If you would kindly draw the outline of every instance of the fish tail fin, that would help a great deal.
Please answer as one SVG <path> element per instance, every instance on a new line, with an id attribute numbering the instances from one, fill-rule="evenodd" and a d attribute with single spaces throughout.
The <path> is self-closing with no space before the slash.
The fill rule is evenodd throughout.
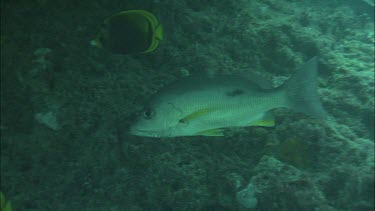
<path id="1" fill-rule="evenodd" d="M 304 113 L 311 116 L 324 119 L 326 114 L 322 106 L 318 96 L 317 87 L 318 63 L 318 57 L 313 57 L 300 68 L 282 87 L 286 89 L 286 93 L 288 102 L 290 107 L 294 110 Z"/>

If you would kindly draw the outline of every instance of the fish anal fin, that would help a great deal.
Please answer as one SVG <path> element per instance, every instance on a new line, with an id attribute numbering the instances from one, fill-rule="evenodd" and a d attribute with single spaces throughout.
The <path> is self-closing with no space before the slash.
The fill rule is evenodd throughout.
<path id="1" fill-rule="evenodd" d="M 198 132 L 197 134 L 196 132 L 196 135 L 211 136 L 224 136 L 223 132 L 221 128 L 214 128 L 216 129 L 212 129 Z"/>

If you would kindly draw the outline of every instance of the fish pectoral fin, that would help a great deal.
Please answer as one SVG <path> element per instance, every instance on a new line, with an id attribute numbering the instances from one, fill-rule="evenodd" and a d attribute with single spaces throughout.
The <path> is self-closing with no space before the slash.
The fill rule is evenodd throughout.
<path id="1" fill-rule="evenodd" d="M 216 128 L 214 129 L 213 129 L 202 131 L 196 133 L 196 135 L 211 136 L 224 136 L 223 132 L 221 128 Z"/>
<path id="2" fill-rule="evenodd" d="M 275 118 L 271 111 L 267 112 L 266 112 L 261 119 L 255 121 L 250 123 L 249 126 L 258 126 L 271 127 L 275 126 Z"/>
<path id="3" fill-rule="evenodd" d="M 200 109 L 188 115 L 181 119 L 180 118 L 180 122 L 185 122 L 193 120 L 198 118 L 212 111 L 212 109 L 208 108 L 202 108 L 204 109 Z"/>

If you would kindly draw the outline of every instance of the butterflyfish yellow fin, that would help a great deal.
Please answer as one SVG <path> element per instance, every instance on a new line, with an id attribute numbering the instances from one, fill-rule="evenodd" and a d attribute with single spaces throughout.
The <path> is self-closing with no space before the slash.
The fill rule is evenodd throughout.
<path id="1" fill-rule="evenodd" d="M 145 51 L 141 53 L 146 53 L 154 51 L 158 46 L 159 42 L 159 41 L 157 38 L 156 40 L 155 33 L 152 38 L 151 43 L 149 47 L 146 51 Z"/>
<path id="2" fill-rule="evenodd" d="M 155 16 L 151 13 L 144 10 L 138 10 L 138 12 L 144 16 L 150 23 L 153 28 L 155 28 L 158 24 L 158 22 Z"/>
<path id="3" fill-rule="evenodd" d="M 163 31 L 163 26 L 160 24 L 156 27 L 155 32 L 155 39 L 157 39 L 159 41 L 163 40 L 164 36 Z"/>
<path id="4" fill-rule="evenodd" d="M 193 120 L 205 115 L 213 110 L 212 108 L 205 108 L 198 110 L 186 116 L 180 120 L 180 122 L 184 122 Z"/>
<path id="5" fill-rule="evenodd" d="M 108 19 L 114 16 L 130 15 L 136 15 L 134 14 L 138 15 L 147 16 L 146 18 L 148 19 L 148 17 L 153 16 L 155 19 L 156 20 L 155 16 L 154 16 L 150 13 L 144 10 L 126 10 L 128 11 L 124 11 L 116 13 L 109 17 Z"/>
<path id="6" fill-rule="evenodd" d="M 149 21 L 152 32 L 151 42 L 150 46 L 147 50 L 142 53 L 145 53 L 150 52 L 154 50 L 158 47 L 159 43 L 159 41 L 163 40 L 163 28 L 161 24 L 159 24 L 155 16 L 152 14 L 146 11 L 144 11 L 144 15 L 147 19 Z"/>
<path id="7" fill-rule="evenodd" d="M 118 16 L 126 19 L 129 20 L 139 27 L 143 32 L 147 33 L 149 29 L 149 25 L 151 25 L 151 29 L 152 28 L 154 24 L 152 23 L 156 21 L 156 25 L 157 23 L 157 21 L 155 16 L 148 12 L 144 10 L 128 10 L 130 11 L 125 11 L 119 12 L 107 18 L 106 18 L 104 22 L 108 22 L 113 18 Z"/>
<path id="8" fill-rule="evenodd" d="M 157 39 L 159 41 L 163 39 L 163 28 L 161 24 L 159 23 L 154 15 L 146 11 L 143 11 L 144 16 L 147 18 L 151 25 L 152 30 L 153 28 L 154 38 Z"/>
<path id="9" fill-rule="evenodd" d="M 261 119 L 255 121 L 250 123 L 249 126 L 258 126 L 271 127 L 275 126 L 275 119 L 273 114 L 271 113 L 273 112 L 266 112 Z"/>
<path id="10" fill-rule="evenodd" d="M 221 128 L 214 128 L 216 129 L 212 129 L 198 132 L 197 134 L 196 132 L 196 135 L 211 136 L 224 136 L 224 135 Z"/>

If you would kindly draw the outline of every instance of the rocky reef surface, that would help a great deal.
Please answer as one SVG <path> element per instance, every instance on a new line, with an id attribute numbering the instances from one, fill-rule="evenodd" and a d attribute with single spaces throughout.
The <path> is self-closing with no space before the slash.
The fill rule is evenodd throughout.
<path id="1" fill-rule="evenodd" d="M 60 0 L 12 1 L 1 0 L 1 190 L 16 210 L 274 210 L 374 210 L 374 7 L 371 1 L 354 1 L 236 0 L 176 1 L 172 0 L 138 1 L 64 1 Z M 275 86 L 282 84 L 300 65 L 313 56 L 319 56 L 319 93 L 328 116 L 324 122 L 282 109 L 274 110 L 278 122 L 274 128 L 253 127 L 229 130 L 225 137 L 185 137 L 162 139 L 134 137 L 126 133 L 134 113 L 141 111 L 145 103 L 157 89 L 187 74 L 245 73 L 254 72 L 270 79 Z M 165 39 L 156 51 L 148 54 L 114 55 L 88 44 L 94 38 L 102 19 L 116 12 L 128 9 L 145 9 L 154 13 L 165 28 Z"/>

